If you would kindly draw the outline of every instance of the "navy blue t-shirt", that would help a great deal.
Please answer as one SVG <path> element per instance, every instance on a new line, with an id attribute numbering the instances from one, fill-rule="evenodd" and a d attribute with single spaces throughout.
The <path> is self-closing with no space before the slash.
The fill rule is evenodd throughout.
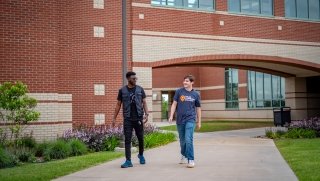
<path id="1" fill-rule="evenodd" d="M 193 90 L 192 91 L 188 91 L 184 88 L 179 88 L 181 89 L 176 90 L 174 97 L 174 101 L 178 102 L 177 103 L 177 109 L 176 107 L 177 116 L 176 124 L 182 124 L 188 121 L 193 121 L 193 123 L 196 119 L 196 115 L 197 115 L 196 111 L 196 107 L 200 107 L 200 98 L 199 93 Z"/>

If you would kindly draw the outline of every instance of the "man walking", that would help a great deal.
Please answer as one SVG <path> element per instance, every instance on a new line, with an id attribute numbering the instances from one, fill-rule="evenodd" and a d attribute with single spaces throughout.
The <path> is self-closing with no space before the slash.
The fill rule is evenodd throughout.
<path id="1" fill-rule="evenodd" d="M 193 75 L 188 75 L 184 77 L 183 85 L 184 87 L 179 89 L 175 91 L 174 100 L 171 109 L 169 121 L 172 122 L 174 114 L 177 108 L 177 116 L 176 120 L 177 128 L 179 136 L 181 151 L 181 159 L 180 164 L 188 163 L 187 167 L 192 169 L 195 165 L 194 158 L 193 136 L 195 124 L 199 130 L 201 127 L 201 117 L 200 98 L 199 94 L 192 88 L 195 79 Z"/>
<path id="2" fill-rule="evenodd" d="M 123 110 L 123 116 L 124 120 L 123 125 L 125 140 L 125 149 L 126 161 L 120 166 L 123 168 L 133 167 L 131 160 L 131 147 L 132 133 L 134 129 L 138 139 L 139 145 L 139 152 L 138 157 L 140 161 L 140 164 L 145 164 L 145 159 L 143 155 L 144 147 L 144 125 L 148 120 L 148 110 L 146 100 L 146 95 L 143 88 L 137 85 L 136 84 L 137 78 L 135 72 L 127 72 L 126 77 L 128 81 L 128 84 L 120 89 L 118 95 L 117 99 L 117 103 L 114 114 L 113 119 L 113 126 L 115 125 L 115 121 L 118 114 L 122 104 Z"/>

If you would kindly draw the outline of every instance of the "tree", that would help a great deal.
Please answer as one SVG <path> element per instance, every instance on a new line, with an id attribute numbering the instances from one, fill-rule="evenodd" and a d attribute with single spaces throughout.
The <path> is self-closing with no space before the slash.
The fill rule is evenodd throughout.
<path id="1" fill-rule="evenodd" d="M 13 137 L 15 140 L 19 137 L 21 133 L 27 126 L 29 122 L 37 121 L 39 119 L 40 113 L 34 110 L 37 104 L 37 100 L 26 95 L 28 91 L 27 86 L 21 82 L 5 82 L 2 84 L 0 84 L 0 121 L 4 123 L 4 128 L 0 132 L 3 135 L 8 132 L 10 133 L 10 140 L 11 142 Z"/>

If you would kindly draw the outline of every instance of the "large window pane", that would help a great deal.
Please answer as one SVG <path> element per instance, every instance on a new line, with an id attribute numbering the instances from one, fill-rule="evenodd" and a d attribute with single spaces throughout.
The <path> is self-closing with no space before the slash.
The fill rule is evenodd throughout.
<path id="1" fill-rule="evenodd" d="M 300 18 L 308 18 L 308 1 L 306 0 L 296 0 L 297 2 L 297 17 Z"/>
<path id="2" fill-rule="evenodd" d="M 273 99 L 281 99 L 280 94 L 281 89 L 279 88 L 281 88 L 280 85 L 281 84 L 280 81 L 280 77 L 276 76 L 272 76 L 272 83 L 273 95 Z"/>
<path id="3" fill-rule="evenodd" d="M 249 108 L 253 108 L 257 106 L 255 104 L 256 96 L 256 89 L 255 84 L 256 86 L 255 76 L 255 72 L 253 71 L 248 71 L 248 85 L 249 83 L 248 88 L 248 96 L 249 102 L 248 104 Z"/>
<path id="4" fill-rule="evenodd" d="M 199 8 L 204 9 L 208 9 L 212 10 L 214 6 L 213 1 L 215 0 L 199 0 Z"/>
<path id="5" fill-rule="evenodd" d="M 166 5 L 166 0 L 152 0 L 151 3 L 155 5 Z"/>
<path id="6" fill-rule="evenodd" d="M 264 105 L 263 101 L 264 97 L 263 92 L 264 92 L 263 85 L 263 73 L 257 72 L 256 73 L 256 90 L 257 104 L 256 102 L 258 108 L 259 107 L 264 107 Z"/>
<path id="7" fill-rule="evenodd" d="M 228 0 L 228 10 L 232 12 L 240 12 L 240 0 Z"/>
<path id="8" fill-rule="evenodd" d="M 260 9 L 259 0 L 241 0 L 241 12 L 250 13 L 258 14 L 260 13 Z"/>
<path id="9" fill-rule="evenodd" d="M 272 92 L 271 87 L 272 89 L 271 84 L 271 75 L 269 74 L 264 74 L 264 99 L 267 100 L 271 100 L 272 98 Z"/>
<path id="10" fill-rule="evenodd" d="M 171 6 L 175 6 L 182 7 L 183 5 L 183 0 L 167 0 L 167 5 Z"/>
<path id="11" fill-rule="evenodd" d="M 264 74 L 264 107 L 272 107 L 272 97 L 271 76 L 270 74 Z"/>
<path id="12" fill-rule="evenodd" d="M 260 73 L 261 72 L 248 71 L 248 108 L 255 108 L 280 107 L 285 105 L 285 101 L 284 97 L 285 91 L 285 83 L 284 81 L 285 79 L 281 77 L 268 74 Z"/>
<path id="13" fill-rule="evenodd" d="M 309 0 L 309 18 L 312 19 L 320 19 L 320 1 L 318 0 Z"/>
<path id="14" fill-rule="evenodd" d="M 261 14 L 270 15 L 274 14 L 273 13 L 273 5 L 272 0 L 261 0 Z"/>
<path id="15" fill-rule="evenodd" d="M 251 0 L 241 0 L 241 12 L 249 12 L 250 13 L 251 12 L 251 8 L 250 3 L 251 5 Z"/>
<path id="16" fill-rule="evenodd" d="M 226 102 L 226 108 L 238 108 L 238 71 L 237 69 L 228 69 L 228 67 L 225 71 L 225 80 Z"/>
<path id="17" fill-rule="evenodd" d="M 193 8 L 198 8 L 198 0 L 185 0 L 184 6 L 186 7 Z"/>
<path id="18" fill-rule="evenodd" d="M 280 97 L 281 99 L 285 99 L 285 78 L 281 77 L 281 84 L 280 82 L 281 88 L 280 87 L 281 90 Z"/>
<path id="19" fill-rule="evenodd" d="M 298 16 L 296 14 L 296 7 L 295 0 L 285 0 L 285 16 L 288 17 L 294 17 Z"/>
<path id="20" fill-rule="evenodd" d="M 254 13 L 259 14 L 260 12 L 260 0 L 251 0 L 251 12 Z"/>

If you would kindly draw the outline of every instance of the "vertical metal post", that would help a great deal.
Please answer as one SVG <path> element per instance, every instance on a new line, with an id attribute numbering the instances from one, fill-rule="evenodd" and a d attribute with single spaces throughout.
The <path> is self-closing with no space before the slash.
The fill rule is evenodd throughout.
<path id="1" fill-rule="evenodd" d="M 122 82 L 123 86 L 127 84 L 126 75 L 125 77 L 127 70 L 127 11 L 126 0 L 122 0 Z"/>

